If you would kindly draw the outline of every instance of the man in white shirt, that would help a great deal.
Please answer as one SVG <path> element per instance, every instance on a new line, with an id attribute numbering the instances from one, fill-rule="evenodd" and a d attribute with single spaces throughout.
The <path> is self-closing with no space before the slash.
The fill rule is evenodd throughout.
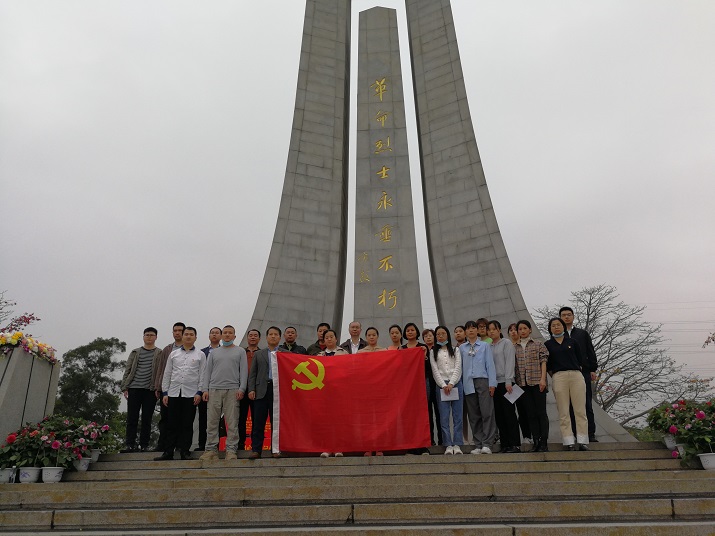
<path id="1" fill-rule="evenodd" d="M 154 461 L 173 460 L 175 449 L 179 449 L 182 460 L 191 459 L 190 448 L 193 435 L 193 424 L 196 412 L 196 407 L 202 399 L 202 394 L 200 390 L 205 372 L 206 362 L 206 356 L 201 350 L 195 347 L 196 335 L 196 329 L 192 327 L 186 327 L 183 332 L 182 341 L 182 346 L 171 352 L 167 360 L 162 382 L 162 404 L 168 408 L 169 421 L 167 428 L 167 438 L 166 449 L 161 457 L 156 457 Z"/>

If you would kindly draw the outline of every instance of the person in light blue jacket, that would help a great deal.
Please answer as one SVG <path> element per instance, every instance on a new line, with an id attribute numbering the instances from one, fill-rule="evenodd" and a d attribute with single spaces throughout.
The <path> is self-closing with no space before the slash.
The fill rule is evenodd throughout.
<path id="1" fill-rule="evenodd" d="M 465 324 L 467 339 L 459 348 L 462 362 L 464 394 L 468 417 L 472 430 L 475 447 L 470 454 L 491 454 L 497 430 L 494 409 L 493 397 L 497 385 L 496 370 L 493 358 L 491 345 L 479 339 L 477 323 L 473 321 L 469 321 Z"/>

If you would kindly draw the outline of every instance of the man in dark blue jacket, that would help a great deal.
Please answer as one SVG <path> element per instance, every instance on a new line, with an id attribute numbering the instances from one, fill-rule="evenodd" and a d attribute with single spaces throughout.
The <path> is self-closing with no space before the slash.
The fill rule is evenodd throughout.
<path id="1" fill-rule="evenodd" d="M 592 403 L 592 382 L 597 380 L 598 362 L 590 334 L 586 330 L 573 326 L 574 318 L 574 313 L 572 308 L 565 306 L 559 310 L 559 315 L 561 319 L 566 325 L 568 336 L 575 340 L 586 357 L 588 362 L 588 368 L 582 370 L 586 386 L 586 412 L 588 423 L 589 442 L 598 442 L 595 436 L 596 430 L 595 420 Z M 571 409 L 571 417 L 572 427 L 575 435 L 575 418 Z"/>

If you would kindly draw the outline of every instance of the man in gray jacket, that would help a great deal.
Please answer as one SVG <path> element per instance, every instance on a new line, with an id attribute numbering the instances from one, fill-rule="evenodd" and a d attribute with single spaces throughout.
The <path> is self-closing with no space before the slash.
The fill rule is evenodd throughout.
<path id="1" fill-rule="evenodd" d="M 207 434 L 206 451 L 199 459 L 210 461 L 218 459 L 219 427 L 219 420 L 223 412 L 226 423 L 227 432 L 226 453 L 225 460 L 237 460 L 239 404 L 246 392 L 248 374 L 247 365 L 247 356 L 244 349 L 234 344 L 236 336 L 234 326 L 228 325 L 222 329 L 220 346 L 211 350 L 207 358 L 206 372 L 201 390 L 203 391 L 203 400 L 207 402 Z"/>

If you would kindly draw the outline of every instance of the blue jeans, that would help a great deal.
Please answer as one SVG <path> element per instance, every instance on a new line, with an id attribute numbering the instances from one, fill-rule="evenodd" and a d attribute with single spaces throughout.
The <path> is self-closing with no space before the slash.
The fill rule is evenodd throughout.
<path id="1" fill-rule="evenodd" d="M 443 389 L 436 387 L 436 398 L 439 408 L 440 425 L 442 433 L 443 445 L 448 446 L 463 445 L 463 422 L 463 408 L 464 394 L 461 380 L 452 388 L 457 390 L 459 394 L 459 399 L 454 401 L 442 401 L 440 392 Z M 450 428 L 450 411 L 452 418 L 453 424 L 451 432 Z"/>

